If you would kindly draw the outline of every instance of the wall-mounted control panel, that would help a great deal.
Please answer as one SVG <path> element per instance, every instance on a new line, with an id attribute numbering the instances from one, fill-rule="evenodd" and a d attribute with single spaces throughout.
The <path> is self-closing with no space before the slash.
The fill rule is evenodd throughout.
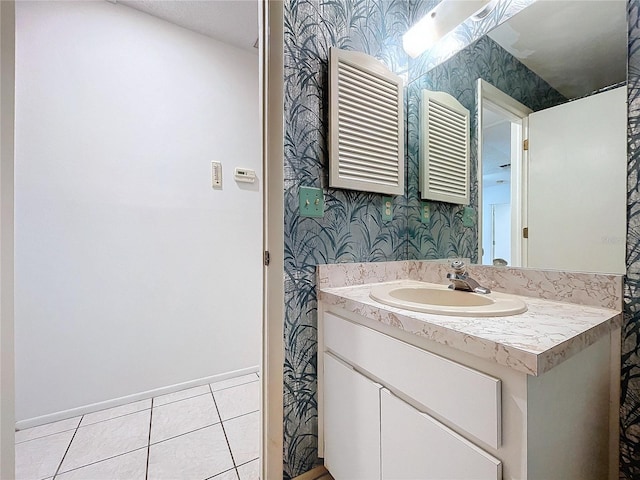
<path id="1" fill-rule="evenodd" d="M 256 179 L 256 174 L 255 170 L 251 169 L 243 168 L 239 167 L 235 169 L 234 177 L 237 182 L 254 183 Z"/>

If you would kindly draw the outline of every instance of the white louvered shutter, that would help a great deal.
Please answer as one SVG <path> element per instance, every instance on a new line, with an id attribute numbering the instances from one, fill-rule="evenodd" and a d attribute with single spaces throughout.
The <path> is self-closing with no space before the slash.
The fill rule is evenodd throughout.
<path id="1" fill-rule="evenodd" d="M 469 158 L 470 112 L 452 96 L 446 93 L 423 90 L 421 102 L 420 129 L 420 190 L 422 199 L 427 199 L 458 204 L 469 204 L 470 164 Z"/>
<path id="2" fill-rule="evenodd" d="M 404 194 L 404 147 L 403 86 L 402 79 L 391 72 L 375 58 L 360 52 L 346 51 L 331 47 L 330 54 L 330 187 L 398 195 Z"/>

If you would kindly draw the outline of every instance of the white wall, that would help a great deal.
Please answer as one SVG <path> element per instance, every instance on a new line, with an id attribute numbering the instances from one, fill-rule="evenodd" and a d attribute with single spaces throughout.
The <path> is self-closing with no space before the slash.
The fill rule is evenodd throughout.
<path id="1" fill-rule="evenodd" d="M 262 225 L 261 184 L 246 188 L 232 180 L 235 166 L 255 168 L 260 179 L 258 53 L 236 49 L 115 3 L 77 2 L 20 2 L 17 6 L 16 219 L 16 403 L 17 421 L 256 365 L 260 359 Z M 210 161 L 223 161 L 223 190 L 211 189 Z"/>

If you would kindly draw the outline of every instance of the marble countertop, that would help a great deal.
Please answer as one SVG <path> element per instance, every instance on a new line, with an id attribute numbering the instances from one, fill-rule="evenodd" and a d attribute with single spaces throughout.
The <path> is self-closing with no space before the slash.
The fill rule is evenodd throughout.
<path id="1" fill-rule="evenodd" d="M 318 299 L 326 304 L 335 306 L 409 333 L 443 344 L 531 375 L 540 375 L 592 344 L 613 330 L 619 328 L 622 322 L 622 315 L 619 310 L 550 300 L 526 296 L 513 295 L 527 303 L 528 311 L 517 315 L 500 317 L 458 317 L 415 312 L 385 305 L 369 298 L 370 289 L 376 284 L 321 288 Z M 416 283 L 411 280 L 396 280 L 388 283 Z"/>

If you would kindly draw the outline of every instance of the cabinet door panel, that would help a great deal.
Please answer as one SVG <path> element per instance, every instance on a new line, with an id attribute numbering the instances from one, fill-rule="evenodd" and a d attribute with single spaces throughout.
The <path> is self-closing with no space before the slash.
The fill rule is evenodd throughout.
<path id="1" fill-rule="evenodd" d="M 336 480 L 380 480 L 380 386 L 360 374 L 325 351 L 324 356 L 324 457 L 325 466 Z"/>
<path id="2" fill-rule="evenodd" d="M 381 392 L 381 428 L 382 480 L 500 480 L 502 475 L 502 467 L 501 462 L 426 414 L 421 412 L 394 396 L 384 388 Z"/>

